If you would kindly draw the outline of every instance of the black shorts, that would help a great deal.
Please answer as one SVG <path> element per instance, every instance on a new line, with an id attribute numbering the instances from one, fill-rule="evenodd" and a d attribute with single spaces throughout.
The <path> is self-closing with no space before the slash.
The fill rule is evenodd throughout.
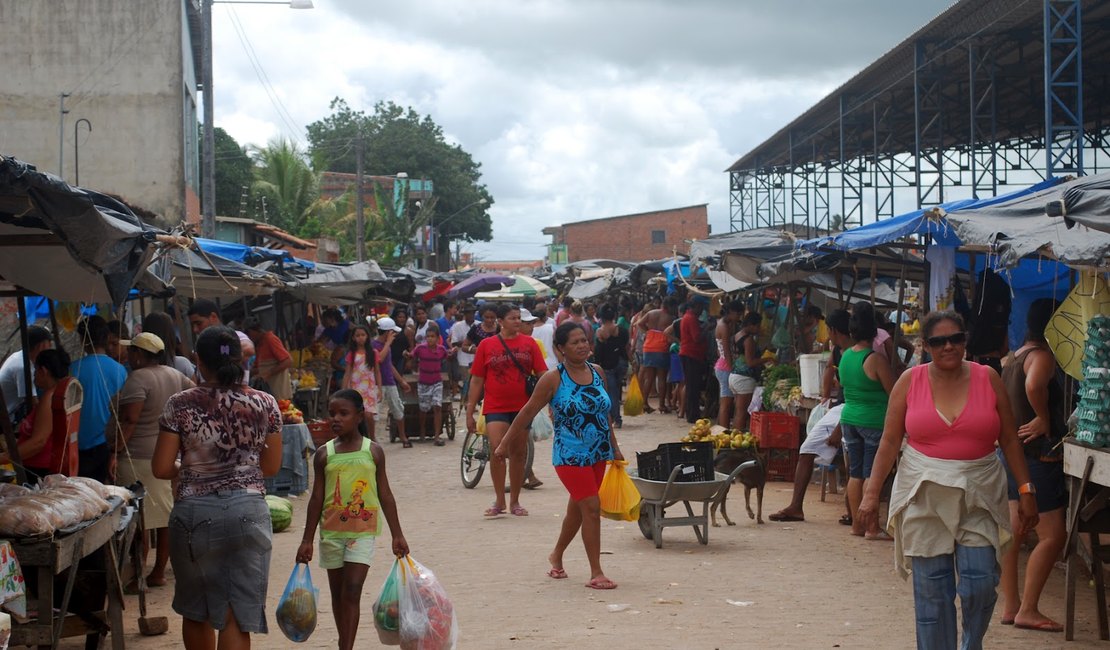
<path id="1" fill-rule="evenodd" d="M 1036 500 L 1039 513 L 1047 512 L 1066 507 L 1068 503 L 1068 497 L 1062 461 L 1051 462 L 1025 456 L 1030 478 L 1036 489 Z M 997 452 L 1006 469 L 1008 488 L 1008 499 L 1012 501 L 1019 500 L 1018 487 L 1013 476 L 1005 462 L 1004 454 Z"/>
<path id="2" fill-rule="evenodd" d="M 487 423 L 494 422 L 502 422 L 510 424 L 514 421 L 519 412 L 509 412 L 505 413 L 491 413 L 485 414 L 486 421 Z"/>

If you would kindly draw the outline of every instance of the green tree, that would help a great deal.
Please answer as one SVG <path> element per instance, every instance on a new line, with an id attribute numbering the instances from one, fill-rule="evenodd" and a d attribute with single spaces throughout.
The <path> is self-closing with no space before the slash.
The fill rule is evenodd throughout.
<path id="1" fill-rule="evenodd" d="M 255 215 L 259 219 L 298 234 L 310 216 L 309 209 L 316 202 L 318 191 L 317 179 L 304 154 L 296 144 L 282 138 L 270 142 L 266 147 L 255 151 L 255 179 L 252 185 L 252 193 L 258 198 L 265 200 L 265 215 Z"/>
<path id="2" fill-rule="evenodd" d="M 242 216 L 242 202 L 244 193 L 248 193 L 254 180 L 252 160 L 245 150 L 233 137 L 220 127 L 216 127 L 214 131 L 215 137 L 215 166 L 214 173 L 216 214 L 220 216 Z M 203 147 L 203 138 L 199 139 Z"/>
<path id="3" fill-rule="evenodd" d="M 361 136 L 364 149 L 364 172 L 369 175 L 391 175 L 404 171 L 411 179 L 430 179 L 434 184 L 434 192 L 438 200 L 434 214 L 427 216 L 433 225 L 452 216 L 440 231 L 443 243 L 450 239 L 459 239 L 489 241 L 492 237 L 491 221 L 487 210 L 494 202 L 481 179 L 480 165 L 460 146 L 447 143 L 441 128 L 428 116 L 421 116 L 412 108 L 404 108 L 392 102 L 378 102 L 372 114 L 354 110 L 340 97 L 330 103 L 332 114 L 307 126 L 309 153 L 316 169 L 352 173 L 356 172 L 356 146 Z"/>

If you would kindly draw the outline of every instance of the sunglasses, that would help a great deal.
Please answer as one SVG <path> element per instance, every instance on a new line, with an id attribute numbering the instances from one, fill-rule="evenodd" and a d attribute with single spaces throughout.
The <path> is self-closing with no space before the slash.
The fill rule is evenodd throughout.
<path id="1" fill-rule="evenodd" d="M 966 341 L 968 335 L 964 332 L 959 332 L 946 336 L 933 336 L 925 339 L 926 343 L 929 347 L 940 348 L 950 343 L 954 346 L 963 345 Z"/>

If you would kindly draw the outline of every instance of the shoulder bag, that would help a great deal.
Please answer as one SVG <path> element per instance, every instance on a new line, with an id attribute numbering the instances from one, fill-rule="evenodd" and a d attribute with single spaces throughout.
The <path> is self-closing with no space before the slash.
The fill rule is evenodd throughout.
<path id="1" fill-rule="evenodd" d="M 501 342 L 513 363 L 524 376 L 525 382 L 525 389 L 526 395 L 530 397 L 534 391 L 539 379 L 536 375 L 529 372 L 516 360 L 515 355 L 502 336 L 498 334 L 498 338 Z"/>

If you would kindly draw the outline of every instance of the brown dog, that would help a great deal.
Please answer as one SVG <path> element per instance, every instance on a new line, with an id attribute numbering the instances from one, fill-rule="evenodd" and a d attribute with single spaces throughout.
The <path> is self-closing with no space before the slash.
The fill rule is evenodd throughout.
<path id="1" fill-rule="evenodd" d="M 762 501 L 766 478 L 766 463 L 761 454 L 751 449 L 730 449 L 721 451 L 714 460 L 714 470 L 718 472 L 731 475 L 734 470 L 740 468 L 735 480 L 744 485 L 746 506 L 749 518 L 756 520 L 757 524 L 763 524 L 762 513 Z M 714 527 L 720 527 L 715 518 L 718 508 L 728 526 L 736 524 L 728 518 L 726 503 L 731 483 L 711 505 L 711 522 Z M 753 512 L 750 497 L 752 489 L 756 489 L 757 505 L 757 512 Z"/>

